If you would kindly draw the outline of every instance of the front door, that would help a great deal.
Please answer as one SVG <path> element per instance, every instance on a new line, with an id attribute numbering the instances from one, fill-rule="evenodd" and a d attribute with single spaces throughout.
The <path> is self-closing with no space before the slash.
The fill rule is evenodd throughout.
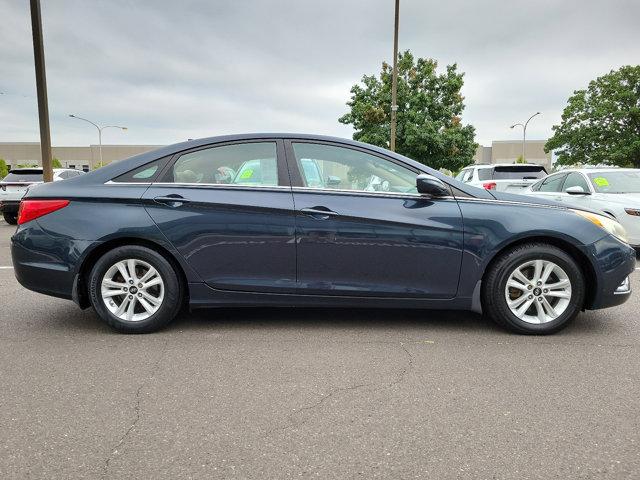
<path id="1" fill-rule="evenodd" d="M 144 196 L 149 214 L 168 239 L 209 286 L 220 289 L 246 291 L 281 292 L 294 292 L 296 287 L 294 220 L 293 199 L 283 156 L 283 144 L 281 140 L 260 140 L 209 146 L 182 153 L 172 160 L 161 178 L 148 189 Z"/>
<path id="2" fill-rule="evenodd" d="M 329 295 L 439 298 L 450 298 L 456 295 L 461 263 L 463 234 L 461 212 L 454 198 L 435 199 L 419 195 L 416 190 L 416 171 L 394 160 L 366 150 L 334 144 L 293 141 L 287 143 L 287 158 L 291 172 L 296 210 L 296 233 L 298 245 L 298 281 L 300 293 Z"/>

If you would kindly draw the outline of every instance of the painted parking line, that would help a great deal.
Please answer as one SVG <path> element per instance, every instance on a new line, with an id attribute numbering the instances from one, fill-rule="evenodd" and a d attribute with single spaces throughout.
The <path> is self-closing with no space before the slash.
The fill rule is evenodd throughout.
<path id="1" fill-rule="evenodd" d="M 0 269 L 13 269 L 13 266 L 0 266 Z"/>

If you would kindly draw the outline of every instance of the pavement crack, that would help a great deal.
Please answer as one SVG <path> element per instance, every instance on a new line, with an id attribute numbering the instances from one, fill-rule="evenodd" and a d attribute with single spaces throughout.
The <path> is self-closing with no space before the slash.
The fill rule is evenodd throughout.
<path id="1" fill-rule="evenodd" d="M 319 398 L 316 402 L 302 407 L 289 413 L 286 418 L 286 424 L 282 426 L 268 430 L 265 434 L 263 438 L 269 437 L 276 433 L 304 425 L 308 420 L 295 421 L 295 417 L 301 414 L 301 413 L 319 408 L 328 400 L 340 394 L 353 391 L 374 385 L 372 383 L 364 383 L 347 386 L 348 387 L 338 387 L 331 390 Z"/>
<path id="2" fill-rule="evenodd" d="M 376 385 L 376 382 L 367 382 L 344 387 L 338 387 L 331 390 L 327 393 L 321 396 L 317 401 L 293 411 L 287 415 L 285 425 L 268 430 L 262 438 L 267 438 L 279 432 L 282 432 L 295 427 L 299 427 L 305 424 L 309 420 L 296 421 L 295 417 L 300 415 L 301 413 L 317 409 L 330 399 L 342 394 L 368 387 Z M 400 346 L 407 358 L 406 363 L 402 370 L 397 374 L 395 379 L 386 386 L 388 387 L 395 386 L 403 381 L 414 365 L 413 356 L 405 346 L 404 342 L 400 342 Z"/>
<path id="3" fill-rule="evenodd" d="M 153 379 L 158 371 L 161 363 L 166 353 L 168 342 L 168 338 L 164 343 L 161 350 L 153 364 L 148 374 L 138 387 L 135 394 L 134 413 L 133 421 L 111 450 L 103 465 L 101 478 L 103 479 L 107 478 L 109 468 L 111 460 L 117 455 L 119 449 L 125 442 L 140 420 L 142 411 L 141 406 L 141 393 L 147 383 Z"/>
<path id="4" fill-rule="evenodd" d="M 393 381 L 388 385 L 389 387 L 397 385 L 403 382 L 410 370 L 412 370 L 414 364 L 413 360 L 413 356 L 406 347 L 404 343 L 400 341 L 400 347 L 404 352 L 407 358 L 406 366 L 401 370 Z"/>

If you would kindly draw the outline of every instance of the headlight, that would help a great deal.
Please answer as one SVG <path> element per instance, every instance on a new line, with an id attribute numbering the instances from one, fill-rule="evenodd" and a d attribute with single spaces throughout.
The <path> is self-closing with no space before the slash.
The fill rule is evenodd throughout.
<path id="1" fill-rule="evenodd" d="M 575 213 L 587 219 L 596 225 L 603 229 L 623 242 L 628 243 L 628 239 L 626 231 L 621 224 L 609 217 L 579 210 L 571 210 Z"/>

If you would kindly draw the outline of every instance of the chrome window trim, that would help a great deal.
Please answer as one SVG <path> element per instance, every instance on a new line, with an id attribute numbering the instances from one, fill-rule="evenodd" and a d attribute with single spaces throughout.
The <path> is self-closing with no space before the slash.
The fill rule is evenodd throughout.
<path id="1" fill-rule="evenodd" d="M 153 184 L 150 182 L 115 182 L 112 180 L 108 180 L 110 181 L 104 182 L 104 185 L 112 186 L 110 185 L 121 186 L 119 185 L 130 186 L 134 185 L 137 186 L 149 186 Z"/>
<path id="2" fill-rule="evenodd" d="M 454 199 L 456 198 L 453 196 L 433 197 L 428 195 L 417 193 L 389 192 L 374 192 L 358 190 L 333 189 L 313 187 L 293 187 L 292 189 L 294 193 L 313 193 L 332 194 L 356 196 L 389 197 L 387 198 L 405 198 L 416 199 L 420 198 L 429 199 Z"/>
<path id="3" fill-rule="evenodd" d="M 171 187 L 192 188 L 203 188 L 226 189 L 236 189 L 245 190 L 249 189 L 256 190 L 285 190 L 290 191 L 292 186 L 276 185 L 254 185 L 232 184 L 204 183 L 189 183 L 167 182 L 152 182 L 151 186 Z"/>

